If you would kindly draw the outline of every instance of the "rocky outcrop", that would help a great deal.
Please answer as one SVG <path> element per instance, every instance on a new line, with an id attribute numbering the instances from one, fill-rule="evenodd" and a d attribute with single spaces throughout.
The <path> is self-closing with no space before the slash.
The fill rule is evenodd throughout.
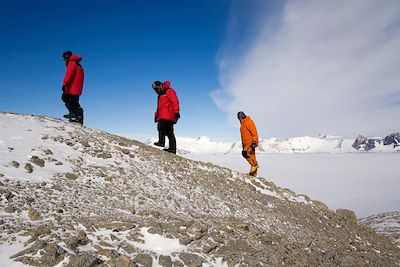
<path id="1" fill-rule="evenodd" d="M 367 140 L 367 138 L 366 137 L 362 135 L 358 135 L 352 145 L 353 148 L 357 149 L 357 150 L 361 148 L 361 146 L 366 144 Z"/>
<path id="2" fill-rule="evenodd" d="M 398 132 L 396 133 L 394 133 L 387 136 L 383 139 L 383 144 L 386 145 L 393 145 L 393 147 L 397 147 L 400 146 L 400 133 Z"/>
<path id="3" fill-rule="evenodd" d="M 389 135 L 382 139 L 374 138 L 370 139 L 362 135 L 358 135 L 354 141 L 352 145 L 352 147 L 356 149 L 356 150 L 371 151 L 377 147 L 377 145 L 385 146 L 388 147 L 388 151 L 390 151 L 390 149 L 394 149 L 399 146 L 400 146 L 400 133 L 394 133 Z M 392 150 L 395 151 L 397 150 Z"/>

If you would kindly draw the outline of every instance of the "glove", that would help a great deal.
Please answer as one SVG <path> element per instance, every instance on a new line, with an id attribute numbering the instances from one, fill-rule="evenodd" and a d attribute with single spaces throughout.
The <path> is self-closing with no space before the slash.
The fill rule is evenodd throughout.
<path id="1" fill-rule="evenodd" d="M 158 118 L 154 117 L 154 122 L 157 123 L 157 119 Z"/>
<path id="2" fill-rule="evenodd" d="M 247 155 L 247 151 L 243 150 L 242 152 L 242 156 L 246 159 L 249 158 L 248 153 Z"/>
<path id="3" fill-rule="evenodd" d="M 62 92 L 65 93 L 65 85 L 62 85 Z"/>
<path id="4" fill-rule="evenodd" d="M 257 144 L 253 142 L 251 145 L 251 147 L 254 151 L 257 146 Z"/>
<path id="5" fill-rule="evenodd" d="M 175 120 L 174 124 L 176 124 L 178 121 L 180 117 L 180 113 L 176 113 L 174 114 Z"/>

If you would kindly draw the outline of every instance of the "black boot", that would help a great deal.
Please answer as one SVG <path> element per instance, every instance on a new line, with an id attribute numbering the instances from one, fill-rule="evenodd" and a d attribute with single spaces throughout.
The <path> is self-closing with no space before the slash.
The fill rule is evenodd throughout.
<path id="1" fill-rule="evenodd" d="M 69 118 L 67 119 L 76 118 L 76 115 L 72 113 L 67 114 L 63 115 L 64 118 Z"/>
<path id="2" fill-rule="evenodd" d="M 156 146 L 163 147 L 166 145 L 160 142 L 155 142 L 154 145 Z"/>

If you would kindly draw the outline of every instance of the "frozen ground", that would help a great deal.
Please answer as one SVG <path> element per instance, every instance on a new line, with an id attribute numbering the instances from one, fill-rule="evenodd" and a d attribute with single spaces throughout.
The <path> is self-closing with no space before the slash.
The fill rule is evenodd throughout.
<path id="1" fill-rule="evenodd" d="M 96 266 L 101 262 L 108 266 L 130 266 L 137 262 L 144 266 L 231 266 L 235 265 L 272 266 L 284 264 L 303 266 L 362 266 L 366 264 L 388 266 L 400 266 L 400 248 L 385 237 L 359 225 L 353 213 L 346 210 L 332 212 L 319 202 L 278 187 L 266 180 L 252 179 L 232 170 L 201 162 L 194 162 L 128 139 L 51 118 L 4 113 L 0 113 L 0 266 L 17 266 L 10 258 L 30 266 Z M 366 161 L 352 155 L 318 154 L 260 154 L 263 175 L 272 180 L 276 177 L 315 185 L 319 191 L 318 183 L 303 177 L 321 177 L 311 171 L 319 170 L 328 181 L 347 173 L 362 170 L 372 173 L 373 165 L 386 165 L 396 168 L 396 158 L 373 157 Z M 249 167 L 234 148 L 226 155 L 191 154 L 205 161 L 212 161 L 244 172 Z M 390 217 L 390 232 L 385 228 L 388 224 L 381 218 L 366 223 L 376 225 L 386 234 L 397 238 L 396 216 Z M 330 169 L 340 170 L 337 160 L 352 168 L 336 173 Z M 381 168 L 377 174 L 396 173 L 396 169 Z M 203 138 L 197 141 L 206 145 L 210 143 Z M 291 171 L 295 176 L 284 173 L 282 169 Z M 379 187 L 369 182 L 377 193 Z M 306 192 L 292 186 L 297 192 Z M 328 188 L 330 196 L 335 190 Z M 360 187 L 357 183 L 351 192 Z M 275 183 L 287 185 L 284 181 Z"/>
<path id="2" fill-rule="evenodd" d="M 343 208 L 350 209 L 356 212 L 357 217 L 361 218 L 380 213 L 400 210 L 400 153 L 317 154 L 263 154 L 259 153 L 258 159 L 261 166 L 258 175 L 274 182 L 276 185 L 289 188 L 297 193 L 303 193 L 314 199 L 321 200 L 332 209 Z M 249 168 L 248 163 L 238 154 L 189 154 L 183 156 L 192 159 L 210 162 L 242 172 L 247 172 Z"/>

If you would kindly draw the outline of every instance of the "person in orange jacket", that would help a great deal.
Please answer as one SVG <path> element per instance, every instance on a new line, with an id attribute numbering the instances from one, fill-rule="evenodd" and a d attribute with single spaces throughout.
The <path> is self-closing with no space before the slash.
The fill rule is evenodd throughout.
<path id="1" fill-rule="evenodd" d="M 250 117 L 245 115 L 246 114 L 242 111 L 237 112 L 237 117 L 241 123 L 240 129 L 242 144 L 242 156 L 248 161 L 251 166 L 248 176 L 256 176 L 259 165 L 256 159 L 255 149 L 258 145 L 258 135 L 256 127 L 253 121 Z"/>

